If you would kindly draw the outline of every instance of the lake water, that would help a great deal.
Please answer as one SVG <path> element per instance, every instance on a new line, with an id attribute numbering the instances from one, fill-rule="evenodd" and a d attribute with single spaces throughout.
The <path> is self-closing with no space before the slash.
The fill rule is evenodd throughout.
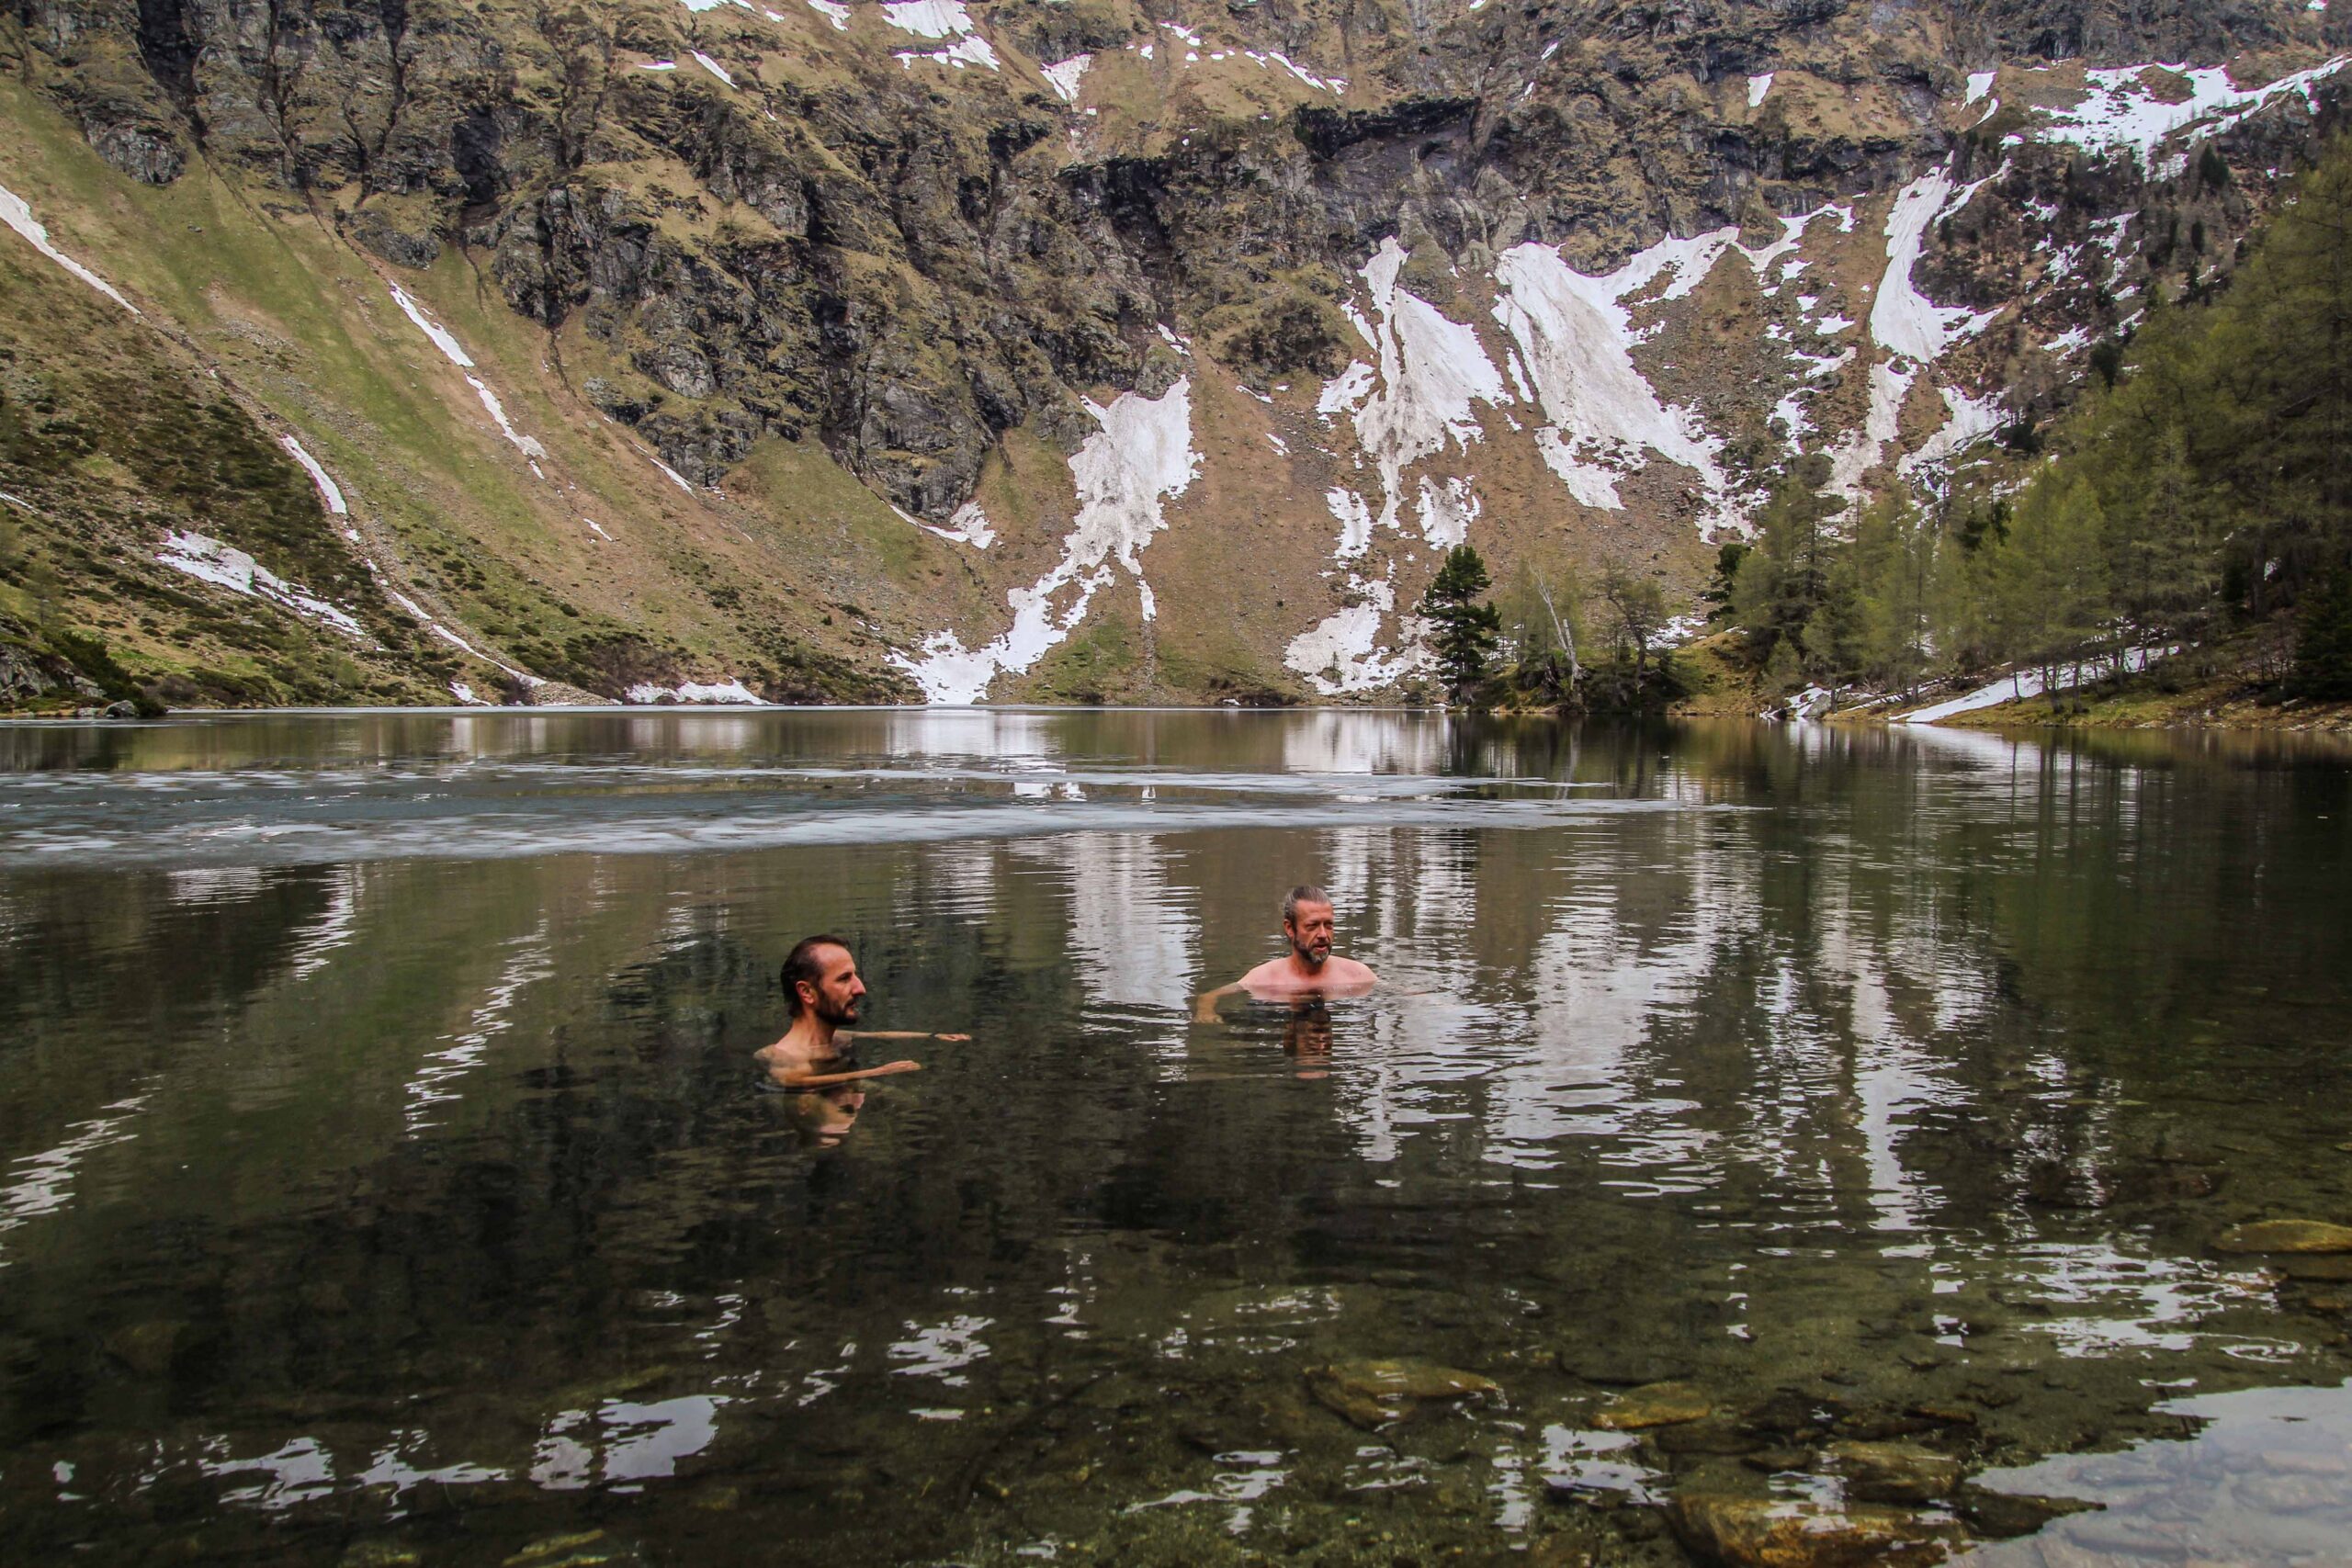
<path id="1" fill-rule="evenodd" d="M 2006 1562 L 2341 1560 L 2352 1517 L 2352 1258 L 2217 1251 L 2227 1226 L 2277 1217 L 2352 1222 L 2352 777 L 2345 752 L 2214 738 L 2064 740 L 1731 725 L 1639 731 L 1379 713 L 820 712 L 263 716 L 0 732 L 0 1549 L 9 1562 L 1683 1562 L 1693 1499 L 1734 1499 L 1816 1525 L 1869 1507 Z M 849 936 L 872 986 L 868 1026 L 971 1032 L 855 1100 L 764 1091 L 749 1057 L 783 1027 L 776 964 L 797 936 Z M 1188 999 L 1278 951 L 1277 898 L 1309 879 L 1332 888 L 1342 945 L 1392 982 L 1372 997 L 1301 1010 L 1241 1001 L 1196 1024 Z M 1959 1461 L 1969 1486 L 1870 1503 L 1850 1443 Z M 1987 1499 L 2022 1491 L 2104 1502 L 2040 1529 Z"/>

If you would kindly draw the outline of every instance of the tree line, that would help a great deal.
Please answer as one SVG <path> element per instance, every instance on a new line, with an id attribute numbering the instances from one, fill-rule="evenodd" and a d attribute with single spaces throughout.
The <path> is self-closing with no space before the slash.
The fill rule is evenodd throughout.
<path id="1" fill-rule="evenodd" d="M 1933 684 L 2004 667 L 2036 670 L 2051 694 L 2174 650 L 2215 667 L 2230 647 L 2257 683 L 2280 695 L 2352 699 L 2352 137 L 2337 139 L 2315 165 L 2288 182 L 2227 282 L 2187 288 L 2169 299 L 2154 279 L 2136 332 L 2094 347 L 2089 378 L 2072 410 L 2045 431 L 2016 423 L 1990 451 L 1930 480 L 1856 504 L 1828 492 L 1829 461 L 1815 454 L 1792 458 L 1757 518 L 1753 540 L 1724 546 L 1706 597 L 1712 624 L 1732 626 L 1769 701 L 1809 688 L 1917 699 Z M 1655 644 L 1669 615 L 1658 584 L 1611 571 L 1584 590 L 1572 570 L 1522 569 L 1487 604 L 1487 569 L 1466 545 L 1450 556 L 1422 603 L 1442 678 L 1456 698 L 1507 695 L 1591 710 L 1656 708 L 1681 694 L 1679 671 Z M 1599 650 L 1584 639 L 1588 621 L 1600 632 Z"/>
<path id="2" fill-rule="evenodd" d="M 2316 165 L 2289 182 L 2226 286 L 2187 288 L 2172 299 L 2152 280 L 2144 318 L 2126 344 L 2103 344 L 2077 404 L 2046 434 L 2014 425 L 1992 457 L 1940 479 L 1927 494 L 1892 493 L 1849 512 L 1822 492 L 1827 465 L 1815 457 L 1793 462 L 1760 515 L 1755 544 L 1725 546 L 1710 594 L 1716 616 L 1744 629 L 1769 695 L 1809 685 L 1916 697 L 1929 681 L 2008 665 L 2038 671 L 2053 697 L 2074 672 L 2118 671 L 2171 649 L 2206 652 L 2242 637 L 2257 681 L 2284 694 L 2352 698 L 2352 141 L 2338 140 Z"/>

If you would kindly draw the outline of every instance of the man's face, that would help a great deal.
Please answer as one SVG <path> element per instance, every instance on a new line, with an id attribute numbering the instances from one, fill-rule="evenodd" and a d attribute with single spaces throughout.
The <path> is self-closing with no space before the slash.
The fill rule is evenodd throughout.
<path id="1" fill-rule="evenodd" d="M 804 1007 L 825 1023 L 836 1028 L 856 1023 L 859 999 L 867 994 L 853 956 L 846 949 L 829 946 L 819 949 L 824 968 L 816 982 L 801 981 L 797 983 Z"/>
<path id="2" fill-rule="evenodd" d="M 1334 910 L 1329 904 L 1302 901 L 1295 906 L 1293 917 L 1285 920 L 1283 929 L 1299 960 L 1312 969 L 1319 969 L 1329 955 L 1334 937 Z"/>

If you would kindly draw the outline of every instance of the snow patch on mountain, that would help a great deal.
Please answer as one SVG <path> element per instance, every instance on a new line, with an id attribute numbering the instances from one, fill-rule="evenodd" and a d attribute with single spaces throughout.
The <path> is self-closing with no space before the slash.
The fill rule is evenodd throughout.
<path id="1" fill-rule="evenodd" d="M 892 56 L 906 69 L 910 71 L 913 63 L 922 61 L 945 65 L 960 71 L 968 66 L 980 66 L 993 72 L 1001 70 L 1001 62 L 991 46 L 982 38 L 973 35 L 962 39 L 948 49 L 933 51 L 898 51 Z"/>
<path id="2" fill-rule="evenodd" d="M 1399 620 L 1399 643 L 1393 650 L 1379 640 L 1383 619 L 1396 607 L 1393 581 L 1351 574 L 1346 592 L 1355 601 L 1295 637 L 1286 648 L 1283 662 L 1326 696 L 1376 690 L 1431 667 L 1430 658 L 1422 643 L 1427 623 L 1409 614 Z"/>
<path id="3" fill-rule="evenodd" d="M 2151 64 L 2085 71 L 2085 97 L 2069 108 L 2038 110 L 2033 130 L 2041 140 L 2069 142 L 2097 154 L 2130 150 L 2147 168 L 2158 145 L 2177 132 L 2196 126 L 2187 141 L 2188 146 L 2227 129 L 2286 96 L 2299 96 L 2312 108 L 2315 85 L 2352 63 L 2352 55 L 2340 55 L 2318 66 L 2243 90 L 2232 85 L 2227 67 Z M 2179 102 L 2165 102 L 2156 96 L 2159 85 L 2147 79 L 2155 71 L 2187 82 L 2189 94 Z"/>
<path id="4" fill-rule="evenodd" d="M 1440 483 L 1425 476 L 1419 481 L 1419 507 L 1420 530 L 1425 540 L 1439 548 L 1449 548 L 1465 543 L 1470 526 L 1484 509 L 1468 479 L 1450 478 Z"/>
<path id="5" fill-rule="evenodd" d="M 2004 411 L 1998 395 L 1973 398 L 1953 388 L 1945 387 L 1938 389 L 1947 409 L 1946 422 L 1918 450 L 1899 460 L 1898 470 L 1906 477 L 1916 477 L 1926 468 L 1946 463 L 1966 446 L 1998 431 L 2004 421 Z"/>
<path id="6" fill-rule="evenodd" d="M 358 641 L 373 645 L 365 629 L 348 612 L 261 567 L 250 554 L 198 532 L 169 532 L 154 560 L 185 574 L 245 596 L 265 599 Z"/>
<path id="7" fill-rule="evenodd" d="M 978 649 L 967 649 L 954 631 L 941 631 L 924 641 L 919 660 L 894 653 L 892 661 L 911 677 L 933 704 L 967 705 L 980 701 L 998 674 L 1025 672 L 1082 622 L 1096 592 L 1112 582 L 1114 562 L 1136 581 L 1147 621 L 1156 608 L 1137 557 L 1151 536 L 1166 525 L 1163 502 L 1187 491 L 1202 466 L 1193 446 L 1190 377 L 1181 378 L 1156 400 L 1125 392 L 1106 408 L 1088 400 L 1086 408 L 1101 426 L 1069 461 L 1080 508 L 1058 563 L 1033 585 L 1007 596 L 1013 621 L 1006 632 Z"/>
<path id="8" fill-rule="evenodd" d="M 1473 407 L 1507 401 L 1510 394 L 1473 327 L 1452 320 L 1397 284 L 1407 255 L 1393 237 L 1386 240 L 1359 273 L 1366 286 L 1373 317 L 1351 309 L 1348 316 L 1375 355 L 1377 367 L 1357 361 L 1325 389 L 1317 407 L 1326 418 L 1350 414 L 1362 448 L 1374 461 L 1384 488 L 1377 525 L 1395 530 L 1404 494 L 1403 469 L 1452 443 L 1465 448 L 1483 437 Z"/>
<path id="9" fill-rule="evenodd" d="M 962 0 L 887 0 L 880 7 L 884 20 L 893 27 L 924 39 L 938 39 L 972 34 L 975 27 Z"/>
<path id="10" fill-rule="evenodd" d="M 968 502 L 952 515 L 945 528 L 916 519 L 918 525 L 940 537 L 984 550 L 993 544 L 997 536 L 992 524 L 978 502 Z"/>
<path id="11" fill-rule="evenodd" d="M 1639 338 L 1623 300 L 1671 272 L 1665 299 L 1689 293 L 1737 236 L 1728 228 L 1688 241 L 1667 238 L 1610 274 L 1597 277 L 1574 271 L 1555 248 L 1531 243 L 1506 251 L 1494 270 L 1498 292 L 1492 314 L 1510 338 L 1547 422 L 1535 434 L 1540 455 L 1581 504 L 1600 509 L 1623 509 L 1615 482 L 1620 472 L 1639 465 L 1645 449 L 1697 471 L 1711 494 L 1720 495 L 1726 484 L 1716 456 L 1722 443 L 1703 431 L 1693 410 L 1667 406 L 1633 361 L 1631 350 Z"/>
<path id="12" fill-rule="evenodd" d="M 45 226 L 35 219 L 27 201 L 4 186 L 0 186 L 0 220 L 16 231 L 45 257 L 135 316 L 141 316 L 140 310 L 102 276 L 58 250 L 49 238 Z"/>
<path id="13" fill-rule="evenodd" d="M 1340 527 L 1340 534 L 1334 550 L 1335 558 L 1342 560 L 1363 557 L 1369 549 L 1374 520 L 1369 506 L 1361 495 L 1344 487 L 1334 487 L 1325 493 L 1326 505 Z"/>
<path id="14" fill-rule="evenodd" d="M 309 453 L 294 436 L 287 434 L 280 437 L 280 445 L 309 474 L 326 509 L 334 515 L 348 515 L 348 506 L 339 487 L 314 457 Z"/>
<path id="15" fill-rule="evenodd" d="M 530 461 L 535 472 L 539 472 L 537 460 L 547 454 L 542 443 L 515 430 L 497 395 L 478 377 L 471 373 L 476 363 L 452 333 L 436 322 L 395 283 L 387 285 L 397 306 L 463 374 L 464 378 L 505 438 Z"/>
<path id="16" fill-rule="evenodd" d="M 1963 209 L 1976 193 L 2006 172 L 2007 164 L 1984 179 L 1957 187 L 1948 165 L 1915 178 L 1899 192 L 1883 224 L 1888 265 L 1875 291 L 1869 321 L 1872 341 L 1890 356 L 1871 366 L 1868 407 L 1864 424 L 1832 454 L 1832 491 L 1858 499 L 1863 478 L 1876 466 L 1888 443 L 1898 439 L 1901 409 L 1922 370 L 1959 343 L 1983 331 L 1999 312 L 1939 306 L 1918 292 L 1911 277 L 1931 224 Z M 1959 408 L 1947 396 L 1947 407 L 1957 419 Z M 1945 431 L 1959 435 L 1949 418 Z"/>
<path id="17" fill-rule="evenodd" d="M 1086 51 L 1059 62 L 1045 64 L 1040 67 L 1041 73 L 1050 86 L 1067 103 L 1075 104 L 1079 97 L 1083 78 L 1095 56 Z"/>
<path id="18" fill-rule="evenodd" d="M 836 0 L 806 0 L 810 7 L 824 17 L 836 31 L 847 31 L 850 25 L 850 13 L 848 6 Z"/>
<path id="19" fill-rule="evenodd" d="M 1769 93 L 1773 82 L 1775 72 L 1750 75 L 1747 79 L 1747 103 L 1751 109 L 1760 107 Z"/>
<path id="20" fill-rule="evenodd" d="M 737 677 L 722 682 L 684 682 L 673 688 L 646 682 L 632 686 L 625 693 L 625 701 L 634 705 L 675 704 L 732 705 L 766 705 L 763 699 L 745 687 Z"/>
<path id="21" fill-rule="evenodd" d="M 1943 167 L 1913 180 L 1900 191 L 1885 222 L 1888 265 L 1874 298 L 1870 321 L 1875 341 L 1892 353 L 1920 361 L 1934 361 L 1957 343 L 1982 331 L 1998 312 L 1937 306 L 1917 291 L 1912 281 L 1912 270 L 1924 251 L 1925 236 L 1931 224 L 1965 208 L 1977 192 L 2006 171 L 2007 164 L 1985 178 L 1955 189 L 1951 170 Z"/>

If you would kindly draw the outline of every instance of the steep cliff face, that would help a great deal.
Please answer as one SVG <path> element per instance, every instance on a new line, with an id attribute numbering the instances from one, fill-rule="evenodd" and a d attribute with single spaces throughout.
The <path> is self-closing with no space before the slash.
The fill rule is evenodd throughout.
<path id="1" fill-rule="evenodd" d="M 1423 668 L 1410 608 L 1442 549 L 1467 536 L 1500 560 L 1656 572 L 1683 593 L 1794 455 L 1824 454 L 1841 490 L 1928 482 L 2042 417 L 2155 293 L 2210 283 L 2284 167 L 2333 125 L 2351 33 L 2306 0 L 2130 5 L 1272 0 L 636 0 L 602 5 L 21 0 L 0 28 L 12 136 L 0 179 L 49 246 L 0 251 L 0 276 L 26 304 L 6 346 L 17 545 L 0 566 L 0 610 L 29 645 L 40 628 L 104 635 L 124 670 L 220 698 L 555 693 L 973 697 L 1329 696 L 1394 691 Z M 47 427 L 106 407 L 82 364 L 95 333 L 150 387 L 188 387 L 295 497 L 267 528 L 118 466 L 31 460 Z M 186 536 L 209 539 L 359 628 L 191 566 Z"/>

